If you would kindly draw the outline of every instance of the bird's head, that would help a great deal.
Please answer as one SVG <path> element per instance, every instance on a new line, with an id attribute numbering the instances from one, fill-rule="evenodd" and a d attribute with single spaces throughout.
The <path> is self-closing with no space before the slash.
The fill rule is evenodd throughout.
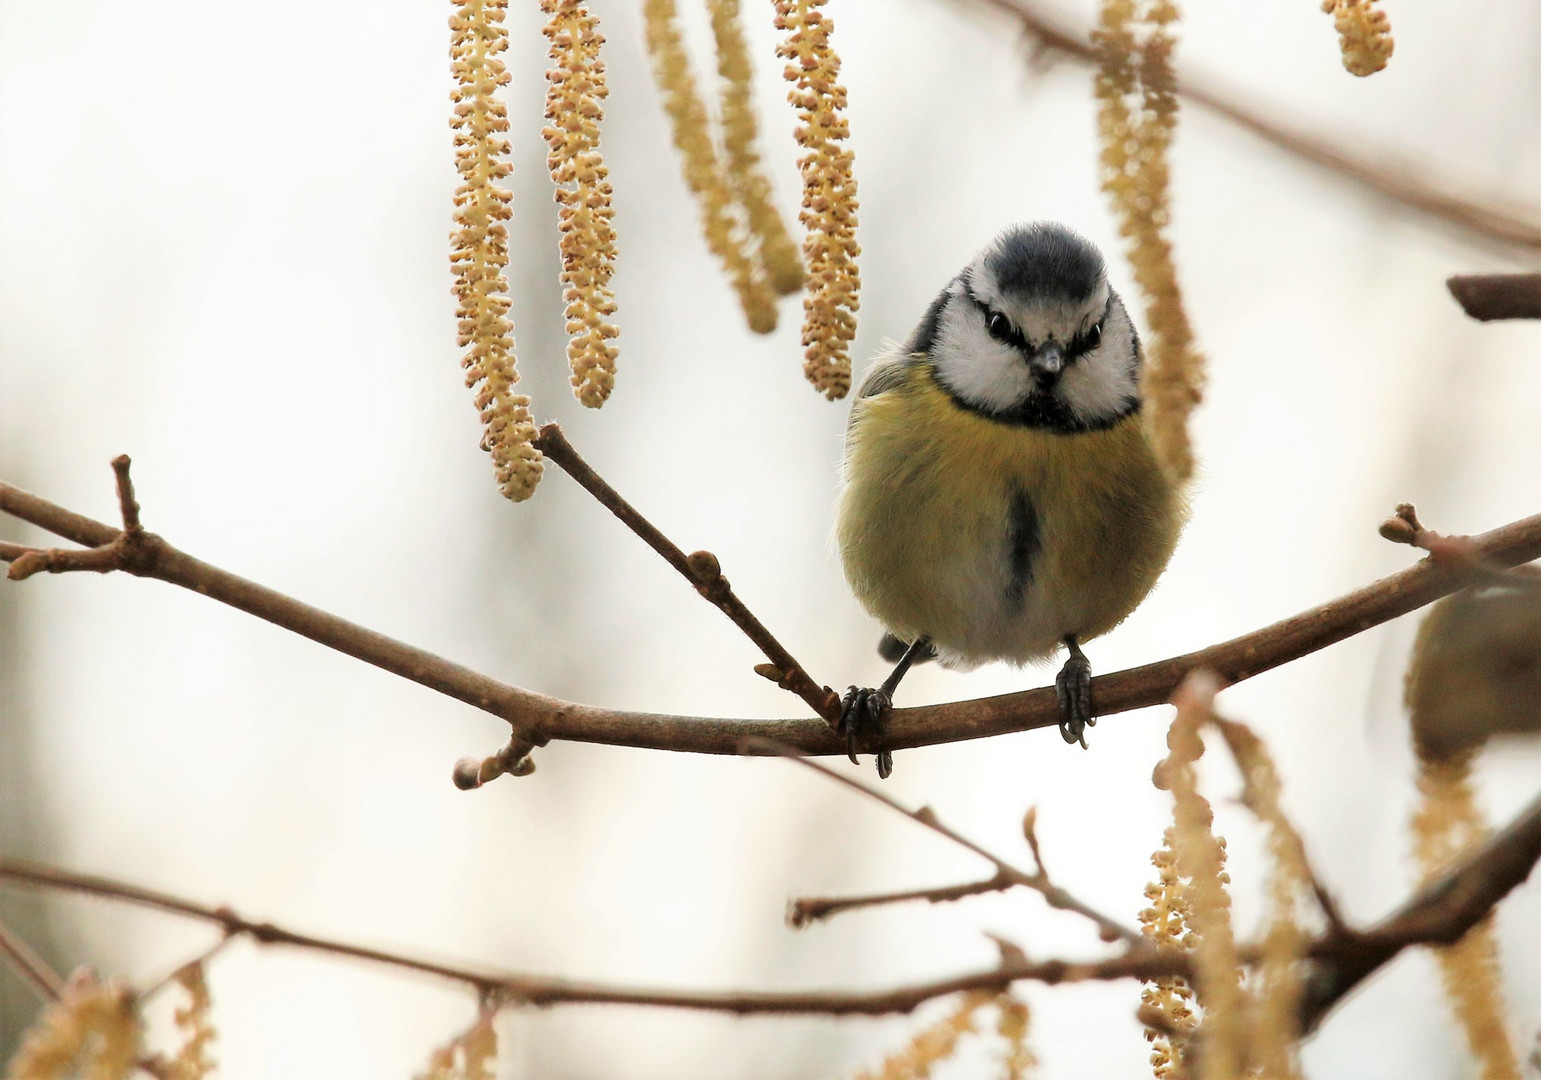
<path id="1" fill-rule="evenodd" d="M 1108 426 L 1138 408 L 1139 341 L 1122 301 L 1107 282 L 1103 260 L 1095 245 L 1057 223 L 1036 223 L 1010 228 L 973 259 L 936 300 L 912 340 L 910 350 L 929 354 L 940 383 L 964 407 L 1002 420 L 1065 430 L 1082 430 Z"/>

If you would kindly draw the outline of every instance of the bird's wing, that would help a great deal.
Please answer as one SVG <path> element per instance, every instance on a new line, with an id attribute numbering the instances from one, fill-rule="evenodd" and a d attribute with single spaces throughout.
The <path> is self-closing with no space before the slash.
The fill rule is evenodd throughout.
<path id="1" fill-rule="evenodd" d="M 862 415 L 864 403 L 869 399 L 905 388 L 913 373 L 911 368 L 921 357 L 896 351 L 878 357 L 869 367 L 862 380 L 848 418 L 846 437 L 848 442 Z"/>

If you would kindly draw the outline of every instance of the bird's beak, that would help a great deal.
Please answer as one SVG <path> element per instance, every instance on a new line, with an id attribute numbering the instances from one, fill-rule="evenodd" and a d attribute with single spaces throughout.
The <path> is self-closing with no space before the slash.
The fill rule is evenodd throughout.
<path id="1" fill-rule="evenodd" d="M 1037 348 L 1029 358 L 1028 366 L 1036 382 L 1045 389 L 1054 386 L 1061 374 L 1064 366 L 1063 348 L 1057 343 L 1049 341 Z"/>

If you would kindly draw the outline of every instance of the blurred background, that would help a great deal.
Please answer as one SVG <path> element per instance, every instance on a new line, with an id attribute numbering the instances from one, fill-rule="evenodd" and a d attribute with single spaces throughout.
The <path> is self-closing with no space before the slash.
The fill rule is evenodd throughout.
<path id="1" fill-rule="evenodd" d="M 457 362 L 449 268 L 448 5 L 382 0 L 219 6 L 0 3 L 0 477 L 75 510 L 113 521 L 112 456 L 130 452 L 146 524 L 195 556 L 523 687 L 596 705 L 720 716 L 799 716 L 800 703 L 752 674 L 751 644 L 557 469 L 518 507 L 498 496 Z M 537 774 L 463 794 L 449 783 L 454 760 L 494 752 L 507 733 L 496 719 L 174 587 L 125 576 L 66 575 L 0 585 L 0 851 L 161 888 L 321 935 L 530 972 L 687 988 L 879 988 L 992 963 L 996 931 L 1041 957 L 1091 955 L 1088 930 L 1027 894 L 852 914 L 798 933 L 782 925 L 787 898 L 946 884 L 986 870 L 961 850 L 791 764 L 560 744 L 539 751 Z M 1541 260 L 1408 213 L 1196 109 L 1185 109 L 1173 159 L 1174 241 L 1182 283 L 1212 378 L 1195 433 L 1203 465 L 1190 528 L 1156 594 L 1089 654 L 1100 673 L 1228 639 L 1410 563 L 1375 527 L 1403 499 L 1440 531 L 1479 531 L 1541 510 L 1541 327 L 1469 322 L 1444 291 L 1448 273 L 1539 268 Z M 612 91 L 603 132 L 621 235 L 619 384 L 602 413 L 583 411 L 567 390 L 553 205 L 540 134 L 546 48 L 534 3 L 509 11 L 515 205 L 510 272 L 521 367 L 538 419 L 559 419 L 589 461 L 684 549 L 713 549 L 738 592 L 822 682 L 878 681 L 877 626 L 849 597 L 828 537 L 846 403 L 825 403 L 802 380 L 795 299 L 774 336 L 753 338 L 699 235 L 643 52 L 637 3 L 599 0 Z M 858 363 L 909 331 L 936 290 L 1002 226 L 1038 217 L 1065 221 L 1100 243 L 1126 296 L 1133 286 L 1096 175 L 1091 72 L 1032 52 L 1014 21 L 986 5 L 944 0 L 832 1 L 859 178 L 863 286 Z M 1311 2 L 1263 6 L 1189 0 L 1178 67 L 1215 75 L 1246 101 L 1409 175 L 1533 206 L 1541 189 L 1541 7 L 1519 0 L 1460 10 L 1429 0 L 1391 5 L 1397 51 L 1387 71 L 1361 81 L 1342 71 L 1331 21 Z M 1357 921 L 1381 917 L 1410 892 L 1414 763 L 1399 694 L 1415 620 L 1408 617 L 1228 690 L 1224 710 L 1256 726 L 1279 760 L 1287 804 L 1325 880 Z M 1018 823 L 1033 804 L 1049 870 L 1086 901 L 1133 921 L 1170 804 L 1150 783 L 1169 709 L 1109 717 L 1074 753 L 1050 730 L 900 754 L 887 790 L 1001 851 L 1025 857 Z M 464 989 L 343 961 L 237 943 L 210 968 L 222 1076 L 407 1077 L 475 1014 Z M 579 1006 L 503 1014 L 501 1076 L 555 1080 L 838 1077 L 879 1061 L 925 1019 L 757 1019 Z M 1426 954 L 1405 956 L 1343 1006 L 1304 1051 L 1311 1076 L 1464 1077 L 1472 1070 Z M 213 940 L 209 929 L 112 904 L 3 891 L 0 914 L 65 971 L 80 963 L 151 982 Z M 1044 1077 L 1147 1075 L 1133 983 L 1025 990 Z M 1515 1035 L 1527 1047 L 1541 1024 L 1541 887 L 1532 881 L 1497 916 Z M 784 214 L 796 216 L 796 158 L 768 4 L 748 4 L 765 152 Z M 1265 863 L 1230 766 L 1211 753 L 1204 776 L 1230 844 L 1239 923 L 1256 925 Z M 900 705 L 975 697 L 1045 683 L 1053 670 L 949 672 L 927 665 L 906 679 Z M 1484 808 L 1500 822 L 1535 793 L 1541 747 L 1490 747 L 1477 771 Z M 0 969 L 0 1057 L 8 1057 L 37 1003 Z M 685 4 L 699 65 L 707 58 L 704 12 Z M 984 1042 L 943 1075 L 978 1075 Z M 6 519 L 5 540 L 44 543 L 41 533 Z M 1056 10 L 1090 25 L 1094 4 L 1064 0 Z"/>

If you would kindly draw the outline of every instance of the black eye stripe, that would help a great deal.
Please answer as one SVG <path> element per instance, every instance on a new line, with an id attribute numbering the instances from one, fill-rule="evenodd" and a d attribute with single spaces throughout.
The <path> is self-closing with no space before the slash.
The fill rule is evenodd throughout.
<path id="1" fill-rule="evenodd" d="M 965 295 L 982 314 L 987 332 L 994 339 L 1029 354 L 1034 350 L 1031 343 L 1011 322 L 1009 318 L 980 299 L 965 282 Z M 1063 349 L 1066 362 L 1072 362 L 1100 345 L 1105 324 L 1112 310 L 1113 297 L 1111 291 L 1102 313 L 1091 327 L 1075 336 Z"/>

